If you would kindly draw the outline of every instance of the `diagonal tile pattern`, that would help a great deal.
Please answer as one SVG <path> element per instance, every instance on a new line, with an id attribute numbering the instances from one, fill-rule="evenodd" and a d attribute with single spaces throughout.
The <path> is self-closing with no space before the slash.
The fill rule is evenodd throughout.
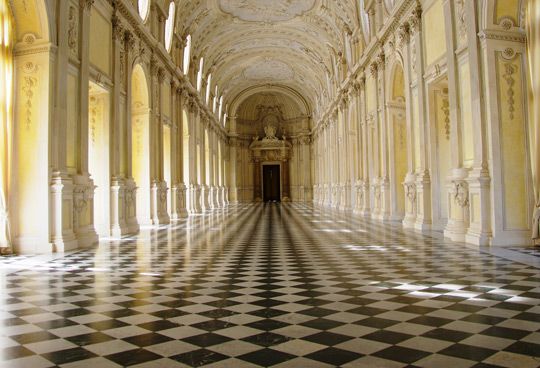
<path id="1" fill-rule="evenodd" d="M 192 218 L 173 226 L 144 230 L 139 236 L 116 241 L 103 242 L 95 249 L 77 252 L 29 266 L 31 257 L 22 257 L 23 266 L 17 266 L 17 258 L 1 260 L 2 298 L 0 302 L 0 367 L 118 367 L 122 366 L 199 367 L 336 367 L 540 367 L 540 269 L 530 264 L 516 262 L 489 252 L 443 241 L 438 235 L 429 236 L 406 232 L 396 225 L 378 223 L 297 203 L 291 204 L 244 204 Z M 518 250 L 523 257 L 527 250 Z"/>

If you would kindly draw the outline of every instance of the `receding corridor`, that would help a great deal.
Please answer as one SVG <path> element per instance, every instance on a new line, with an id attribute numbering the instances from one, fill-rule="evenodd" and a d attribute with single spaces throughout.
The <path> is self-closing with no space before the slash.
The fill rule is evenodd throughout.
<path id="1" fill-rule="evenodd" d="M 115 367 L 120 366 L 163 367 L 209 366 L 238 368 L 264 366 L 293 367 L 536 367 L 540 365 L 540 253 L 527 248 L 483 249 L 443 240 L 438 234 L 430 236 L 408 232 L 399 225 L 389 225 L 299 203 L 235 205 L 190 218 L 172 226 L 143 228 L 139 236 L 117 241 L 102 241 L 98 248 L 61 255 L 2 258 L 0 316 L 2 329 L 0 361 L 2 367 Z"/>

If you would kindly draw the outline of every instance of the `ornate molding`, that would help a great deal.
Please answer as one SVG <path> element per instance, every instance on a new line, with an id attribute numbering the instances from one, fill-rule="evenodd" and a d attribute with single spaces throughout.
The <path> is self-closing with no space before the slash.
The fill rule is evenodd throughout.
<path id="1" fill-rule="evenodd" d="M 514 75 L 517 71 L 517 67 L 513 63 L 509 62 L 504 64 L 505 72 L 502 77 L 503 77 L 507 84 L 507 97 L 508 111 L 510 120 L 514 120 L 515 106 L 515 93 L 514 88 L 515 82 Z"/>
<path id="2" fill-rule="evenodd" d="M 91 8 L 95 2 L 95 0 L 79 0 L 80 8 L 84 10 L 85 11 L 90 11 Z"/>
<path id="3" fill-rule="evenodd" d="M 68 45 L 70 52 L 72 56 L 77 57 L 78 55 L 78 45 L 79 41 L 78 36 L 78 10 L 73 6 L 69 6 L 68 23 Z"/>

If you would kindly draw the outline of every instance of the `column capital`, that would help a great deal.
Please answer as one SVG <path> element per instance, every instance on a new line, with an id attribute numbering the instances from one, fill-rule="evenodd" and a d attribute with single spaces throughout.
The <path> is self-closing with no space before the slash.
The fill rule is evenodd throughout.
<path id="1" fill-rule="evenodd" d="M 408 22 L 410 26 L 410 30 L 412 34 L 419 32 L 421 29 L 421 27 L 422 9 L 420 5 L 417 5 L 417 6 L 413 11 L 411 15 L 408 20 Z"/>
<path id="2" fill-rule="evenodd" d="M 84 10 L 85 11 L 90 11 L 91 8 L 95 1 L 96 0 L 79 0 L 80 8 Z"/>
<path id="3" fill-rule="evenodd" d="M 121 21 L 120 17 L 118 17 L 115 13 L 112 18 L 112 25 L 113 39 L 116 41 L 122 41 L 125 36 L 125 30 L 124 26 Z"/>

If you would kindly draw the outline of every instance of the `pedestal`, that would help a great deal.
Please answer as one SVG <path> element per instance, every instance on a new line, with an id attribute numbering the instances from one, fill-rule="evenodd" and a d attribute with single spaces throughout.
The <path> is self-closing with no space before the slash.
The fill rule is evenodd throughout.
<path id="1" fill-rule="evenodd" d="M 73 204 L 73 183 L 70 177 L 59 172 L 54 172 L 52 178 L 50 187 L 51 203 L 51 221 L 51 243 L 53 252 L 62 252 L 76 249 L 78 245 L 73 228 L 73 221 L 63 221 L 63 217 L 72 218 Z M 47 253 L 52 250 L 47 247 L 37 247 L 36 244 L 28 244 L 24 241 L 19 241 L 17 251 L 21 253 Z M 62 205 L 66 202 L 67 206 Z"/>

